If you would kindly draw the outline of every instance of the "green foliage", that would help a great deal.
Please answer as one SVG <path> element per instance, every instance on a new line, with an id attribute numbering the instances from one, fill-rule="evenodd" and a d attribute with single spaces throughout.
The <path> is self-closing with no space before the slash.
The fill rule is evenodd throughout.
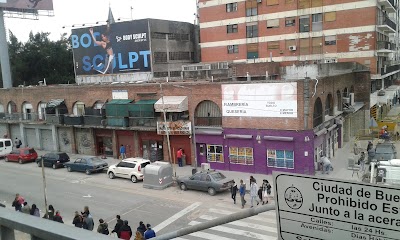
<path id="1" fill-rule="evenodd" d="M 69 39 L 67 38 L 66 34 L 61 35 L 59 40 L 55 41 L 52 41 L 48 38 L 50 33 L 43 33 L 43 32 L 34 34 L 30 32 L 28 41 L 25 43 L 20 42 L 10 30 L 9 47 L 9 51 L 11 71 L 14 87 L 20 85 L 36 85 L 45 78 L 47 84 L 54 84 L 75 83 L 72 50 Z"/>

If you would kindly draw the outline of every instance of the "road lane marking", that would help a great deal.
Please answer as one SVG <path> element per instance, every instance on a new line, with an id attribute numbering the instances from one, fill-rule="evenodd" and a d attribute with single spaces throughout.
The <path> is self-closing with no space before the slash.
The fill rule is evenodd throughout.
<path id="1" fill-rule="evenodd" d="M 188 235 L 192 236 L 197 237 L 210 240 L 217 240 L 215 239 L 222 240 L 233 240 L 230 238 L 228 238 L 212 234 L 203 232 L 195 232 Z"/>
<path id="2" fill-rule="evenodd" d="M 244 220 L 240 221 L 241 220 L 227 223 L 228 224 L 243 227 L 256 229 L 273 233 L 277 233 L 277 229 L 275 228 L 270 227 L 258 224 L 255 224 L 243 221 Z M 207 215 L 202 215 L 201 217 L 200 215 L 200 219 L 209 221 L 212 220 L 219 218 Z"/>
<path id="3" fill-rule="evenodd" d="M 159 224 L 152 229 L 157 232 L 158 232 L 167 226 L 183 216 L 192 211 L 198 207 L 203 203 L 199 202 L 195 202 L 186 208 L 177 213 L 166 220 Z"/>
<path id="4" fill-rule="evenodd" d="M 265 216 L 264 213 L 261 213 L 255 216 L 249 217 L 249 219 L 257 221 L 262 221 L 270 223 L 276 224 L 276 219 L 270 219 Z M 218 209 L 212 208 L 211 209 L 210 207 L 209 212 L 224 215 L 229 215 L 239 212 L 237 211 L 230 211 Z M 273 215 L 275 216 L 275 212 Z"/>

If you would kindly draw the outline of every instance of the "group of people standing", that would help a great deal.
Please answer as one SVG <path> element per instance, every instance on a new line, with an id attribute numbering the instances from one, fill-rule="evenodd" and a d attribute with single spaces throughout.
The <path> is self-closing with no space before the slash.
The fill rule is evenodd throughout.
<path id="1" fill-rule="evenodd" d="M 122 220 L 119 214 L 116 217 L 116 221 L 117 221 L 112 232 L 117 234 L 118 238 L 127 240 L 131 239 L 131 238 L 133 234 L 131 227 L 129 225 L 127 220 Z M 150 224 L 146 224 L 146 225 L 141 221 L 140 220 L 139 225 L 135 233 L 135 240 L 139 240 L 150 239 L 156 237 L 155 231 L 152 229 Z"/>
<path id="2" fill-rule="evenodd" d="M 250 176 L 250 190 L 251 204 L 251 208 L 254 207 L 254 202 L 256 202 L 258 206 L 260 202 L 261 201 L 263 205 L 268 204 L 269 200 L 269 197 L 271 193 L 271 186 L 267 179 L 264 179 L 262 185 L 258 187 L 256 179 L 252 176 Z M 246 185 L 243 180 L 241 178 L 239 188 L 236 182 L 234 182 L 231 188 L 231 196 L 234 202 L 235 205 L 236 203 L 236 196 L 238 190 L 240 195 L 241 200 L 242 210 L 247 202 L 245 199 L 246 191 Z"/>

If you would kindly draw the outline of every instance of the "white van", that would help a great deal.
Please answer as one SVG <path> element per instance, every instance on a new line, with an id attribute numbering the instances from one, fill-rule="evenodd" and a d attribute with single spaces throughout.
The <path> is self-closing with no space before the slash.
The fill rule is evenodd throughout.
<path id="1" fill-rule="evenodd" d="M 8 154 L 13 150 L 13 143 L 11 139 L 0 138 L 0 157 L 4 157 Z"/>
<path id="2" fill-rule="evenodd" d="M 378 166 L 377 173 L 377 183 L 381 183 L 388 184 L 393 185 L 391 184 L 399 185 L 400 183 L 400 159 L 390 159 L 392 160 L 384 161 L 380 161 Z"/>

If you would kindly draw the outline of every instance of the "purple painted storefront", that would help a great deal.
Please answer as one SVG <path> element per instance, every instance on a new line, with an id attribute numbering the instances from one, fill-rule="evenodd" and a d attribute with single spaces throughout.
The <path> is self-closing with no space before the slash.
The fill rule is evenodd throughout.
<path id="1" fill-rule="evenodd" d="M 303 131 L 276 130 L 238 129 L 224 129 L 218 132 L 200 133 L 196 132 L 197 154 L 198 164 L 210 162 L 211 168 L 215 169 L 236 171 L 254 173 L 270 174 L 275 170 L 290 172 L 312 174 L 314 171 L 314 143 L 313 145 L 314 134 L 313 130 Z M 287 152 L 292 154 L 294 168 L 286 168 L 267 166 L 267 150 L 273 151 L 277 150 Z M 232 160 L 236 160 L 236 155 L 231 153 L 237 149 L 246 150 L 245 163 L 239 163 Z"/>

